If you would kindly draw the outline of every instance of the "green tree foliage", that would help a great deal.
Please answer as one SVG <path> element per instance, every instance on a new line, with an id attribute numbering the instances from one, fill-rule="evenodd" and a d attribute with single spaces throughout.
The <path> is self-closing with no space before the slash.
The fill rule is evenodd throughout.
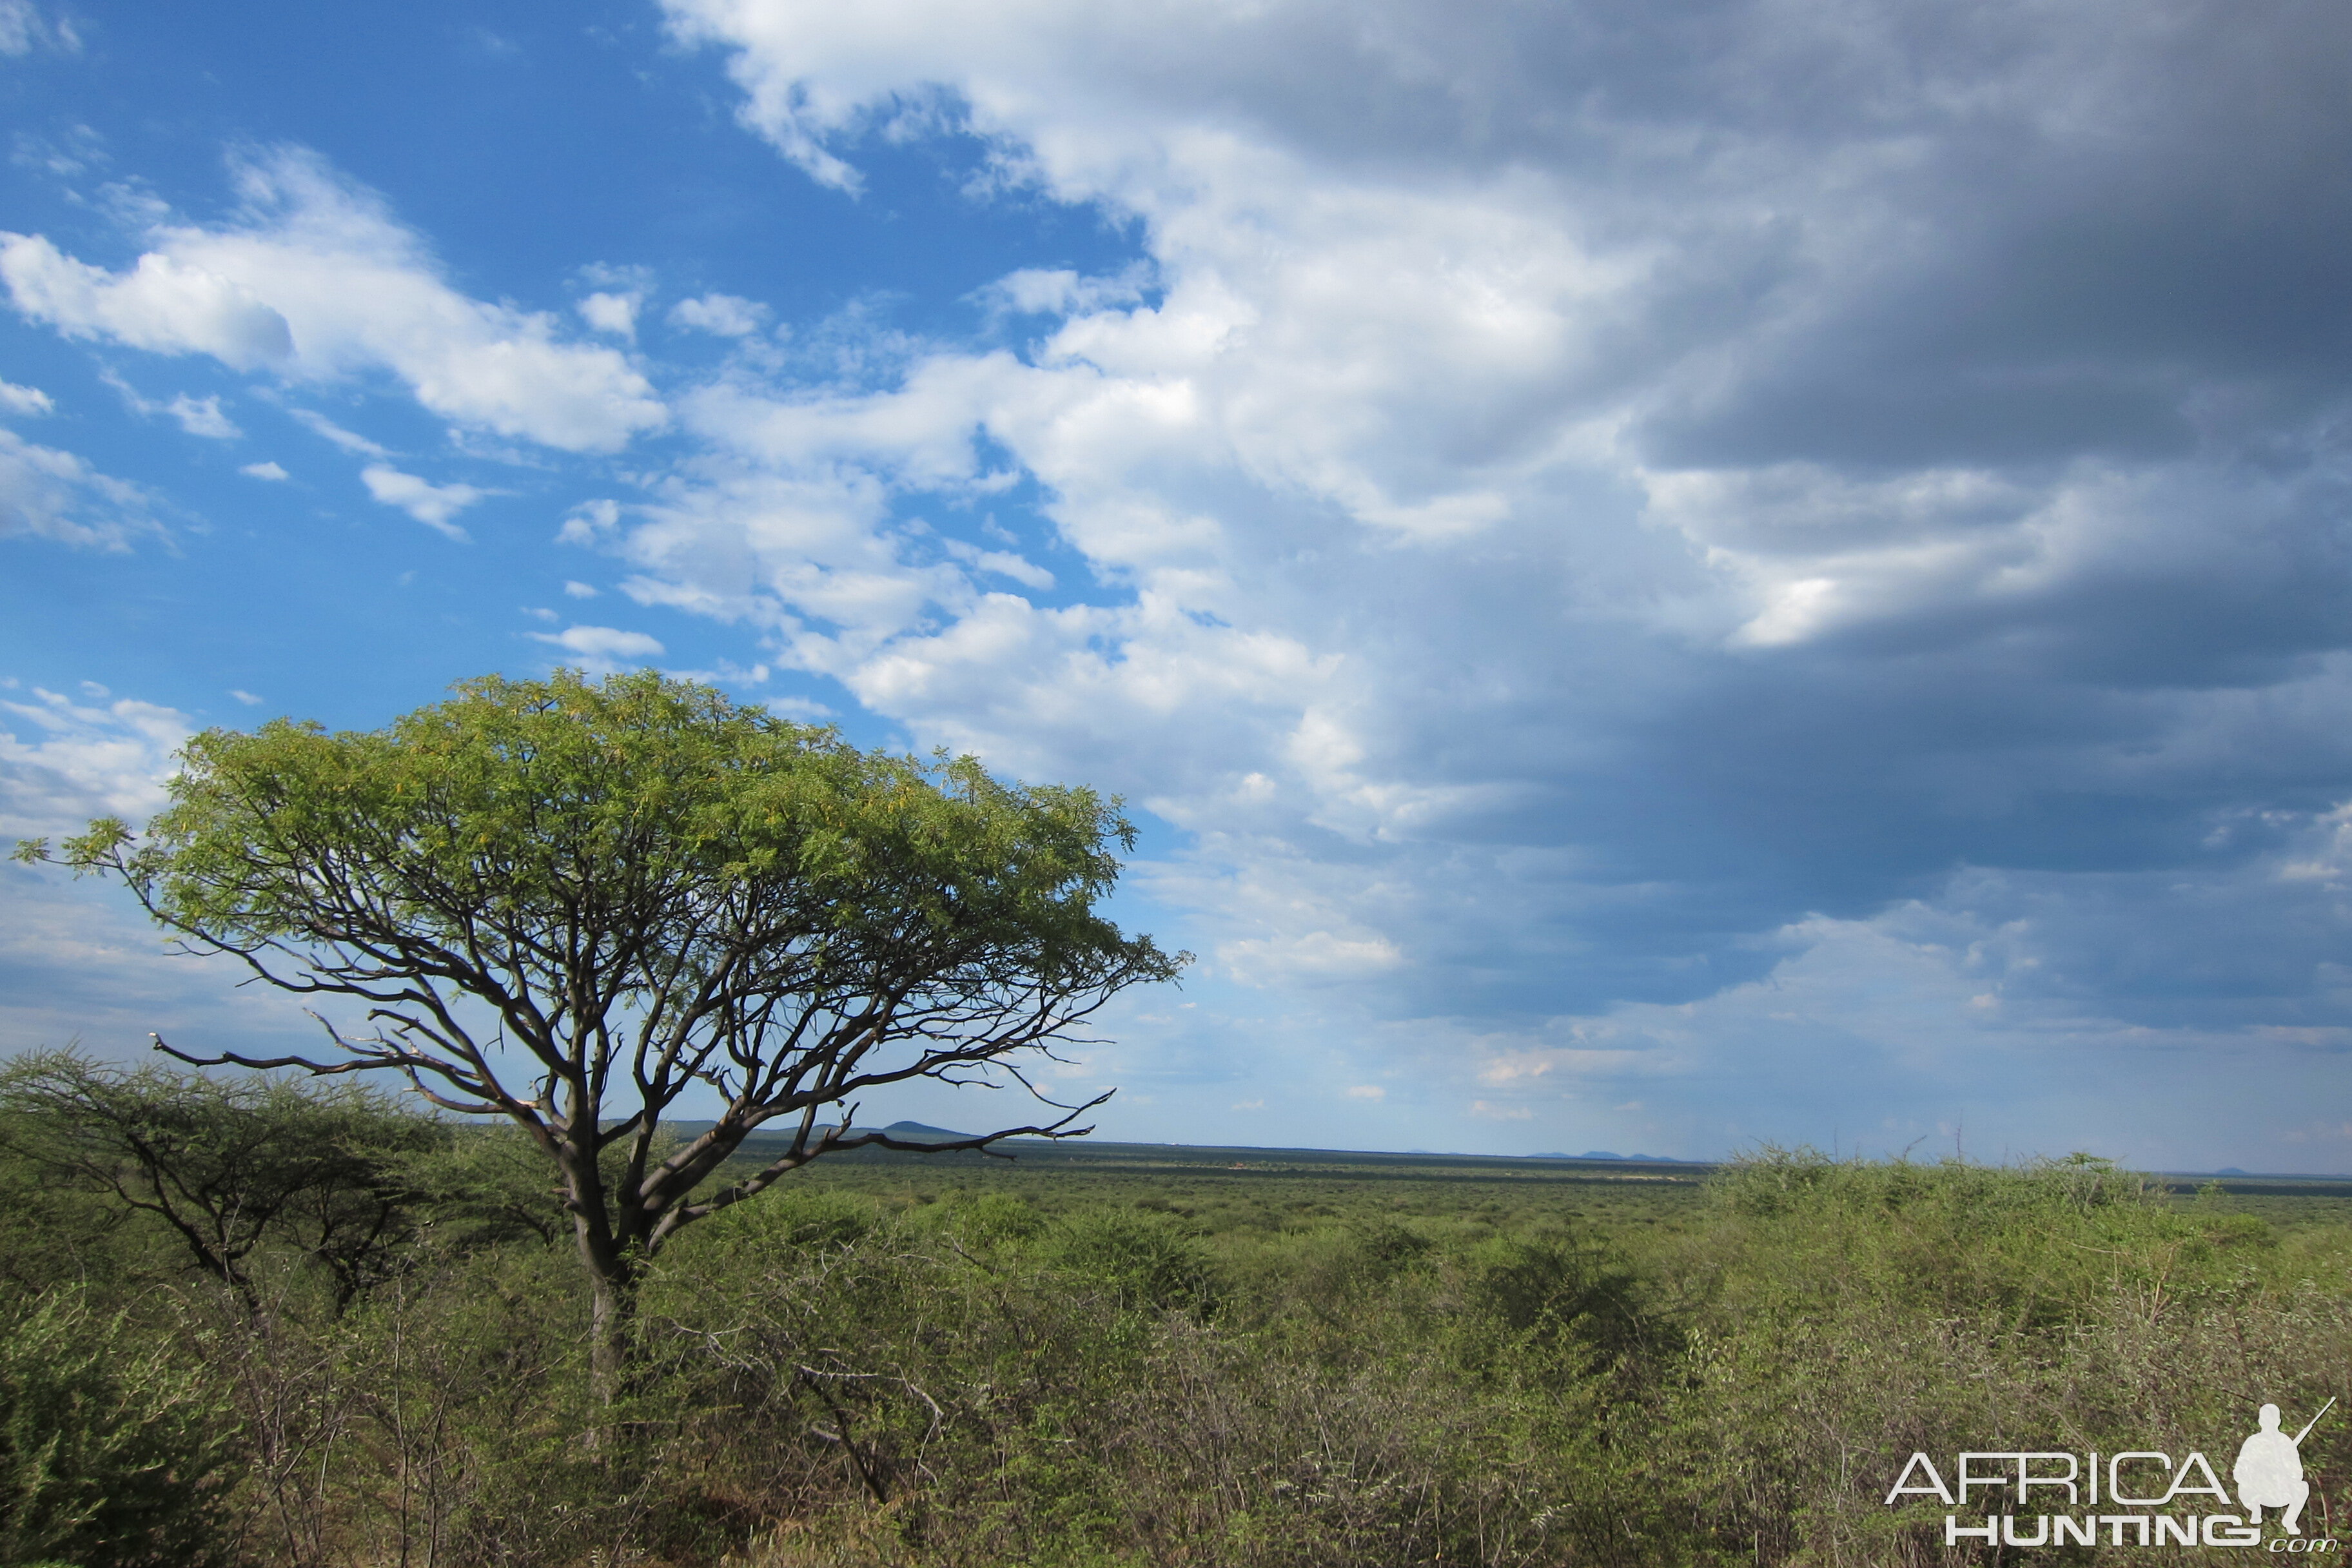
<path id="1" fill-rule="evenodd" d="M 819 1115 L 864 1090 L 913 1079 L 1020 1079 L 1022 1053 L 1050 1048 L 1125 986 L 1173 977 L 1182 962 L 1097 915 L 1133 832 L 1113 804 L 1083 788 L 1005 785 L 968 758 L 931 764 L 872 752 L 650 671 L 593 683 L 571 671 L 534 682 L 485 677 L 377 731 L 336 733 L 293 721 L 198 734 L 143 840 L 112 819 L 64 845 L 65 864 L 117 878 L 190 950 L 234 954 L 280 988 L 364 1007 L 368 1028 L 334 1034 L 334 1055 L 260 1059 L 228 1052 L 203 1060 L 331 1072 L 389 1069 L 450 1111 L 511 1119 L 554 1161 L 597 1307 L 600 1378 L 617 1375 L 636 1272 L 683 1226 L 761 1191 L 820 1155 L 891 1140 Z M 662 1112 L 697 1086 L 723 1102 L 713 1127 L 671 1150 L 656 1143 Z M 784 1151 L 735 1180 L 698 1192 L 754 1130 L 774 1121 L 792 1130 Z M 1066 1131 L 1082 1106 L 968 1142 Z"/>
<path id="2" fill-rule="evenodd" d="M 1976 1562 L 1940 1546 L 1941 1507 L 1887 1508 L 1884 1495 L 1907 1455 L 2011 1447 L 2181 1452 L 2243 1436 L 2265 1399 L 2310 1413 L 2343 1394 L 2352 1332 L 2341 1227 L 2311 1237 L 2328 1250 L 2289 1248 L 2253 1215 L 2175 1203 L 2164 1184 L 2084 1154 L 2013 1167 L 1837 1161 L 1812 1150 L 1766 1150 L 1719 1173 L 1692 1233 L 1653 1266 L 1653 1289 L 1671 1299 L 1687 1336 L 1660 1399 L 1666 1452 L 1685 1457 L 1667 1478 L 1697 1527 L 1731 1555 L 1794 1562 Z M 2323 1426 L 2304 1452 L 2313 1475 L 2334 1473 L 2352 1444 Z"/>
<path id="3" fill-rule="evenodd" d="M 194 1568 L 231 1561 L 222 1489 L 236 1429 L 221 1393 L 139 1328 L 92 1310 L 77 1289 L 66 1288 L 28 1308 L 0 1338 L 0 1564 L 73 1564 L 81 1568 Z"/>
<path id="4" fill-rule="evenodd" d="M 427 1191 L 425 1158 L 446 1148 L 450 1131 L 358 1084 L 312 1090 L 247 1076 L 230 1081 L 155 1067 L 131 1072 L 69 1052 L 44 1052 L 20 1058 L 0 1071 L 0 1146 L 47 1179 L 154 1216 L 182 1243 L 192 1265 L 254 1299 L 247 1261 L 266 1239 L 287 1243 L 330 1276 L 339 1308 L 396 1268 Z"/>

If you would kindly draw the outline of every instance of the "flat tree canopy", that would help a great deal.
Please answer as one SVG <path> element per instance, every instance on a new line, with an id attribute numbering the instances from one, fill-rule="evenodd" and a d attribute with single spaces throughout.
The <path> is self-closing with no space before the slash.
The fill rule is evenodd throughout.
<path id="1" fill-rule="evenodd" d="M 32 1053 L 0 1068 L 0 1147 L 55 1184 L 110 1194 L 118 1204 L 152 1215 L 179 1238 L 191 1262 L 257 1306 L 247 1259 L 270 1237 L 281 1237 L 328 1272 L 338 1310 L 395 1271 L 416 1211 L 427 1198 L 425 1162 L 446 1147 L 454 1130 L 360 1084 L 339 1084 L 321 1092 L 243 1074 L 228 1081 L 158 1067 L 130 1072 L 68 1051 Z"/>
<path id="2" fill-rule="evenodd" d="M 110 818 L 62 846 L 63 864 L 119 878 L 189 951 L 231 952 L 285 990 L 366 1003 L 369 1029 L 338 1033 L 322 1057 L 200 1058 L 322 1073 L 388 1068 L 446 1110 L 519 1122 L 556 1163 L 597 1300 L 604 1362 L 615 1355 L 635 1268 L 684 1224 L 757 1193 L 822 1153 L 893 1141 L 822 1114 L 859 1091 L 915 1079 L 1019 1078 L 1022 1054 L 1049 1048 L 1125 986 L 1174 977 L 1183 962 L 1096 914 L 1134 833 L 1113 802 L 1083 788 L 1006 785 L 969 758 L 928 763 L 872 752 L 652 671 L 604 679 L 562 670 L 545 681 L 485 677 L 377 731 L 337 733 L 290 721 L 194 737 L 165 809 L 141 837 Z M 753 1130 L 773 1121 L 791 1132 L 785 1150 L 740 1182 L 695 1194 Z M 697 1085 L 723 1107 L 710 1130 L 674 1149 L 655 1142 L 664 1110 Z M 1013 1134 L 1061 1132 L 1095 1100 L 1045 1121 L 931 1149 L 979 1147 Z M 45 843 L 26 842 L 19 858 L 47 858 Z"/>

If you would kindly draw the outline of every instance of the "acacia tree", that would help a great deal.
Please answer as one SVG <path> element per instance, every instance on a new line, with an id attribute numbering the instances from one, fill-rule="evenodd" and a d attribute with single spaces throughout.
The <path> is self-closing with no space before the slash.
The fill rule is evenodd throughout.
<path id="1" fill-rule="evenodd" d="M 365 1004 L 366 1028 L 326 1026 L 333 1047 L 319 1056 L 171 1055 L 194 1064 L 398 1073 L 436 1106 L 520 1123 L 555 1165 L 593 1293 L 595 1373 L 609 1394 L 624 1366 L 634 1285 L 644 1262 L 682 1228 L 824 1155 L 869 1144 L 929 1152 L 982 1148 L 1015 1134 L 1065 1135 L 1103 1096 L 1031 1124 L 945 1143 L 909 1143 L 856 1128 L 849 1096 L 910 1079 L 1030 1083 L 1020 1064 L 1050 1049 L 1123 987 L 1173 977 L 1184 962 L 1097 914 L 1134 834 L 1116 805 L 1084 788 L 1006 785 L 969 758 L 929 763 L 874 752 L 651 671 L 595 681 L 562 670 L 543 682 L 484 677 L 376 731 L 334 733 L 294 721 L 194 736 L 143 839 L 110 818 L 62 845 L 62 864 L 121 879 L 184 950 L 234 954 L 273 986 Z M 667 1151 L 655 1139 L 664 1111 L 698 1086 L 722 1102 L 714 1126 Z M 698 1193 L 753 1131 L 773 1121 L 789 1131 L 780 1152 L 732 1184 Z M 51 858 L 45 842 L 26 841 L 19 858 Z"/>
<path id="2" fill-rule="evenodd" d="M 153 1215 L 177 1237 L 195 1268 L 227 1283 L 250 1309 L 260 1306 L 247 1259 L 271 1237 L 291 1246 L 328 1272 L 338 1310 L 393 1274 L 418 1213 L 431 1198 L 421 1163 L 447 1145 L 451 1129 L 356 1084 L 307 1091 L 279 1081 L 224 1081 L 160 1067 L 131 1072 L 68 1051 L 30 1054 L 0 1069 L 0 1147 L 57 1184 L 110 1195 L 113 1202 Z"/>

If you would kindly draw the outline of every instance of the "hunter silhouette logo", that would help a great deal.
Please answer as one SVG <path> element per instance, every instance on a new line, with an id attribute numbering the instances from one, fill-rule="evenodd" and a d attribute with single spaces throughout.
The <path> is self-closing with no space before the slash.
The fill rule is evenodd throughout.
<path id="1" fill-rule="evenodd" d="M 2258 1414 L 2259 1427 L 2242 1445 L 2231 1473 L 2250 1524 L 2259 1524 L 2263 1508 L 2284 1509 L 2281 1524 L 2289 1535 L 2301 1535 L 2298 1518 L 2309 1496 L 2309 1484 L 2303 1476 L 2299 1443 L 2336 1402 L 2333 1398 L 2291 1439 L 2279 1431 L 2281 1411 L 2275 1404 L 2263 1404 Z"/>
<path id="2" fill-rule="evenodd" d="M 2281 1430 L 2282 1412 L 2275 1403 L 2260 1405 L 2256 1428 L 2241 1445 L 2231 1475 L 2239 1512 L 2188 1513 L 2187 1507 L 2231 1509 L 2233 1500 L 2204 1453 L 2192 1450 L 2177 1461 L 2166 1452 L 1969 1451 L 1957 1454 L 1949 1485 L 1927 1452 L 1914 1452 L 1884 1501 L 1893 1507 L 1907 1497 L 1933 1497 L 1952 1510 L 1979 1510 L 1981 1522 L 1965 1522 L 1958 1511 L 1945 1516 L 1944 1545 L 1975 1540 L 1994 1547 L 2090 1546 L 2105 1543 L 2117 1546 L 2252 1547 L 2262 1545 L 2264 1511 L 2274 1510 L 2282 1534 L 2268 1542 L 2269 1552 L 2315 1555 L 2339 1550 L 2333 1538 L 2305 1538 L 2299 1521 L 2313 1490 L 2304 1473 L 2300 1444 L 2337 1402 L 2332 1398 L 2292 1436 Z M 2066 1511 L 2027 1513 L 2031 1506 L 2061 1504 Z"/>

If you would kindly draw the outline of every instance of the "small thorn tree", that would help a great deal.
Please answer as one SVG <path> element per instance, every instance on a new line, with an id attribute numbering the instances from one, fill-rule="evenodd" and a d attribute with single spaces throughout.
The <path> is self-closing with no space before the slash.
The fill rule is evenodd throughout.
<path id="1" fill-rule="evenodd" d="M 194 1064 L 395 1073 L 445 1110 L 518 1122 L 554 1164 L 593 1298 L 595 1377 L 609 1397 L 624 1369 L 636 1273 L 681 1228 L 825 1154 L 868 1145 L 934 1152 L 982 1148 L 1015 1134 L 1063 1135 L 1106 1095 L 1021 1126 L 948 1143 L 906 1143 L 822 1114 L 862 1091 L 908 1080 L 1013 1081 L 1126 986 L 1173 978 L 1184 962 L 1097 914 L 1134 834 L 1117 805 L 1084 788 L 1006 785 L 969 758 L 929 763 L 874 752 L 649 670 L 599 681 L 562 670 L 544 681 L 483 678 L 377 731 L 336 733 L 293 721 L 196 735 L 143 837 L 106 818 L 60 847 L 27 840 L 16 854 L 119 879 L 186 951 L 229 953 L 285 991 L 364 1005 L 365 1027 L 328 1028 L 332 1048 L 318 1056 L 171 1055 Z M 719 1105 L 710 1129 L 671 1149 L 656 1144 L 656 1123 L 680 1097 L 697 1089 Z M 760 1168 L 722 1187 L 704 1186 L 754 1131 L 772 1122 L 790 1134 Z"/>

